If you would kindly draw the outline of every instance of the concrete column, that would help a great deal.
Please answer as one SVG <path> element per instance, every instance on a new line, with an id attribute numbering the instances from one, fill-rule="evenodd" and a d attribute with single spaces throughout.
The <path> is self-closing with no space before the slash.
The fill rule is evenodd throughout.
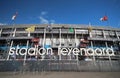
<path id="1" fill-rule="evenodd" d="M 103 37 L 106 38 L 106 36 L 104 30 L 103 31 Z"/>
<path id="2" fill-rule="evenodd" d="M 77 41 L 76 32 L 76 29 L 74 29 L 75 33 L 74 37 L 75 43 L 75 48 L 77 45 L 76 46 Z"/>
<path id="3" fill-rule="evenodd" d="M 44 33 L 43 44 L 43 48 L 44 48 L 46 36 L 46 29 L 44 29 Z"/>
<path id="4" fill-rule="evenodd" d="M 2 29 L 1 27 L 0 33 L 0 37 L 1 37 Z"/>
<path id="5" fill-rule="evenodd" d="M 89 32 L 90 39 L 92 36 L 92 32 Z"/>
<path id="6" fill-rule="evenodd" d="M 59 39 L 60 43 L 59 48 L 61 49 L 61 28 L 58 30 L 60 31 L 59 35 Z M 61 53 L 59 52 L 59 60 L 61 60 Z M 58 50 L 58 52 L 59 51 L 61 50 Z"/>
<path id="7" fill-rule="evenodd" d="M 90 41 L 92 49 L 93 47 L 93 42 L 91 41 Z"/>
<path id="8" fill-rule="evenodd" d="M 30 37 L 30 32 L 28 32 L 28 37 Z"/>
<path id="9" fill-rule="evenodd" d="M 7 46 L 9 47 L 8 51 L 9 49 L 7 59 L 8 61 L 9 59 L 10 54 L 9 56 L 10 53 L 10 48 L 11 48 L 13 44 L 13 40 L 12 39 L 10 46 L 11 47 Z"/>
<path id="10" fill-rule="evenodd" d="M 96 63 L 95 60 L 96 62 L 95 56 L 94 54 L 93 57 L 94 64 L 96 67 Z M 93 49 L 93 42 L 91 40 L 91 46 Z"/>
<path id="11" fill-rule="evenodd" d="M 75 38 L 75 42 L 76 43 L 77 43 L 77 38 L 76 33 L 76 29 L 74 29 L 75 33 L 75 37 L 74 35 Z M 76 55 L 76 60 L 78 60 L 78 55 Z M 75 48 L 77 46 L 75 43 L 75 45 Z"/>
<path id="12" fill-rule="evenodd" d="M 23 65 L 25 65 L 26 64 L 26 60 L 27 54 L 24 56 L 24 60 Z M 28 49 L 29 44 L 29 40 L 27 40 L 26 46 Z"/>
<path id="13" fill-rule="evenodd" d="M 105 42 L 106 48 L 108 48 L 108 46 L 107 42 Z"/>
<path id="14" fill-rule="evenodd" d="M 119 38 L 117 31 L 115 31 L 115 33 L 117 37 L 118 40 Z"/>

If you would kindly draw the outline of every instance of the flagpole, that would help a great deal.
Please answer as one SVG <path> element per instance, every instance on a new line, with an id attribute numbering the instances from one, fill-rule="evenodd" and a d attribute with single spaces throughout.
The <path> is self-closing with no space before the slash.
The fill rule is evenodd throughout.
<path id="1" fill-rule="evenodd" d="M 15 28 L 15 19 L 18 13 L 16 12 L 14 16 L 13 14 L 11 21 L 12 19 L 12 25 L 11 23 L 12 27 L 12 32 L 11 32 L 9 37 L 8 37 L 7 41 L 9 41 L 10 45 L 7 46 L 9 47 L 7 51 L 8 51 L 7 61 L 8 59 L 9 61 L 9 55 L 10 57 L 9 53 L 10 55 L 10 48 L 11 48 L 13 44 L 13 40 L 10 40 L 13 38 L 10 38 L 15 36 L 16 29 Z M 13 35 L 12 33 L 13 31 Z"/>
<path id="2" fill-rule="evenodd" d="M 9 49 L 8 47 L 8 53 L 7 60 L 9 60 L 10 54 L 9 56 L 10 52 L 10 48 L 11 48 L 13 44 L 13 39 L 12 42 L 10 37 L 16 36 L 15 35 L 14 28 L 15 28 L 14 25 L 15 25 L 15 21 L 16 15 L 13 15 L 12 18 L 12 25 L 13 23 L 12 27 L 13 25 L 12 29 L 13 33 L 12 35 L 12 32 L 11 32 L 9 37 L 7 37 L 9 38 L 5 40 L 8 41 L 9 41 L 10 45 L 8 45 Z"/>

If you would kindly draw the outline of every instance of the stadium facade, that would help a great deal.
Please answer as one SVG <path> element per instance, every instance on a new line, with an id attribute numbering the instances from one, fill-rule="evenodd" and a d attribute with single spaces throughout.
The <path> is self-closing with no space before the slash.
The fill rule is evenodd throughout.
<path id="1" fill-rule="evenodd" d="M 29 70 L 33 70 L 32 67 L 33 69 L 38 71 L 43 70 L 57 70 L 62 71 L 66 70 L 85 71 L 120 71 L 120 29 L 106 26 L 105 27 L 99 26 L 82 25 L 60 24 L 54 24 L 50 25 L 46 24 L 31 25 L 27 24 L 29 25 L 1 25 L 0 28 L 0 71 L 20 70 L 23 68 L 24 70 L 24 65 L 28 65 L 25 71 Z M 31 55 L 28 55 L 28 53 L 25 54 L 26 50 L 27 52 L 29 48 L 33 48 L 33 50 L 30 50 Z M 35 48 L 40 49 L 39 53 L 36 52 Z M 78 55 L 76 55 L 72 52 L 78 52 Z M 61 52 L 62 49 L 63 53 L 59 55 L 59 51 Z M 47 51 L 48 49 L 48 54 L 45 53 L 45 50 Z M 10 69 L 9 66 L 13 66 Z M 51 54 L 49 54 L 49 50 Z M 22 54 L 24 55 L 20 55 L 20 53 Z M 40 48 L 45 48 L 43 49 Z M 45 54 L 43 55 L 44 52 Z"/>

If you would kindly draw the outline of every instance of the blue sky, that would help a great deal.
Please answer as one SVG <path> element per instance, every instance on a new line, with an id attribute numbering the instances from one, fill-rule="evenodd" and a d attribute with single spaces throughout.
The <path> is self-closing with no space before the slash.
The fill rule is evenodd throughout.
<path id="1" fill-rule="evenodd" d="M 111 25 L 109 26 L 120 28 L 120 0 L 0 0 L 0 24 L 12 24 L 13 22 L 11 19 L 15 12 L 18 12 L 18 15 L 15 21 L 15 24 L 45 24 L 49 23 L 62 24 L 88 24 L 89 22 L 93 25 L 104 26 Z M 108 17 L 108 21 L 107 22 L 105 21 L 106 22 L 99 21 L 101 20 L 99 19 L 105 15 L 109 16 Z"/>

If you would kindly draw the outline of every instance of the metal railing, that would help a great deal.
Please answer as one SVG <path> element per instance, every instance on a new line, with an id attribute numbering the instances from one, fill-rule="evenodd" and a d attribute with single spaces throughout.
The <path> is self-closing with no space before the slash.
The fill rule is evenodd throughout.
<path id="1" fill-rule="evenodd" d="M 0 62 L 0 72 L 7 71 L 12 71 L 27 72 L 34 72 L 38 71 L 36 72 L 51 71 L 81 71 L 79 72 L 86 71 L 107 71 L 111 72 L 116 71 L 120 71 L 120 60 L 111 60 L 113 61 L 105 60 L 101 60 L 91 61 L 87 61 L 81 60 L 83 61 L 73 60 L 29 60 L 29 61 L 27 60 L 25 64 L 23 64 L 23 60 L 10 60 L 6 61 L 4 60 Z"/>

